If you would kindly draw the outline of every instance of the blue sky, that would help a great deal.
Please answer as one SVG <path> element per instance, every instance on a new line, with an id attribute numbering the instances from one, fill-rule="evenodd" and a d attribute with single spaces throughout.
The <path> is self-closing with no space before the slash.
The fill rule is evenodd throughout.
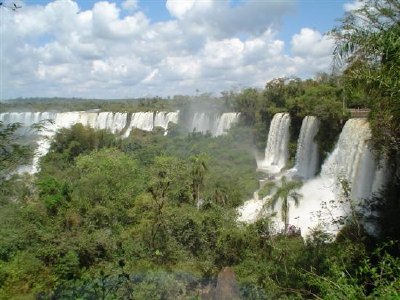
<path id="1" fill-rule="evenodd" d="M 182 94 L 193 94 L 197 90 L 216 93 L 226 90 L 247 87 L 262 88 L 268 79 L 285 76 L 312 77 L 318 72 L 329 72 L 331 65 L 331 55 L 334 43 L 325 33 L 337 24 L 336 20 L 344 15 L 345 11 L 357 6 L 361 2 L 353 0 L 321 1 L 235 0 L 171 0 L 165 1 L 151 0 L 89 1 L 58 0 L 54 1 L 30 0 L 14 0 L 23 7 L 16 12 L 1 8 L 0 31 L 1 36 L 0 98 L 39 96 L 66 96 L 108 98 L 116 98 Z M 12 0 L 5 0 L 5 4 L 11 4 Z"/>

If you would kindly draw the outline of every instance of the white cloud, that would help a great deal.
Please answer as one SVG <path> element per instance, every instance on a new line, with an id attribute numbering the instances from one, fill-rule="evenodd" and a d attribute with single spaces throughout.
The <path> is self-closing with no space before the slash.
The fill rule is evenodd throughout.
<path id="1" fill-rule="evenodd" d="M 125 17 L 124 19 L 119 19 L 119 14 L 120 10 L 117 7 L 115 3 L 103 2 L 97 2 L 93 8 L 93 30 L 97 37 L 107 39 L 113 39 L 126 38 L 140 33 L 147 27 L 149 22 L 146 16 L 142 12 L 138 12 L 133 15 Z"/>
<path id="2" fill-rule="evenodd" d="M 183 18 L 187 12 L 191 10 L 196 2 L 196 0 L 167 0 L 166 3 L 166 7 L 172 16 L 173 16 L 179 19 Z"/>
<path id="3" fill-rule="evenodd" d="M 317 31 L 305 27 L 292 37 L 291 44 L 287 45 L 278 37 L 278 27 L 281 17 L 293 9 L 293 4 L 288 2 L 248 0 L 232 8 L 227 0 L 216 1 L 206 0 L 185 1 L 183 8 L 178 6 L 182 1 L 167 1 L 167 7 L 174 18 L 161 22 L 152 22 L 137 5 L 137 1 L 124 1 L 119 8 L 115 3 L 104 1 L 95 3 L 92 9 L 84 11 L 73 0 L 58 0 L 43 6 L 27 6 L 15 13 L 4 9 L 0 25 L 2 58 L 1 65 L 2 78 L 0 89 L 0 98 L 39 96 L 70 96 L 106 98 L 137 97 L 150 94 L 163 96 L 176 94 L 195 93 L 196 89 L 206 92 L 217 92 L 239 86 L 263 87 L 266 81 L 275 77 L 295 75 L 300 76 L 312 76 L 317 71 L 329 70 L 332 41 Z"/>
<path id="4" fill-rule="evenodd" d="M 133 11 L 137 9 L 138 9 L 138 1 L 136 0 L 126 0 L 124 1 L 123 1 L 121 5 L 122 7 L 123 8 L 129 11 Z"/>
<path id="5" fill-rule="evenodd" d="M 206 33 L 211 36 L 219 38 L 226 38 L 237 33 L 250 33 L 252 34 L 261 32 L 272 26 L 270 24 L 279 25 L 282 16 L 290 13 L 295 9 L 296 1 L 268 1 L 250 0 L 244 1 L 239 5 L 232 7 L 230 0 L 167 0 L 166 6 L 171 15 L 181 20 L 182 26 L 189 29 L 194 33 Z"/>
<path id="6" fill-rule="evenodd" d="M 364 4 L 362 0 L 353 0 L 355 1 L 351 2 L 344 3 L 343 8 L 346 12 L 350 12 L 361 8 Z"/>
<path id="7" fill-rule="evenodd" d="M 332 60 L 332 55 L 334 48 L 334 40 L 330 37 L 310 28 L 302 28 L 299 33 L 294 35 L 291 42 L 293 57 L 292 59 L 293 65 L 289 71 L 293 73 L 301 76 L 304 75 L 304 70 L 318 72 L 328 71 L 331 66 Z"/>
<path id="8" fill-rule="evenodd" d="M 323 35 L 319 32 L 309 28 L 302 28 L 299 34 L 295 34 L 292 38 L 292 50 L 293 54 L 303 57 L 307 56 L 311 56 L 317 58 L 323 56 L 331 55 L 332 54 L 334 42 L 332 38 L 328 37 L 327 35 Z"/>

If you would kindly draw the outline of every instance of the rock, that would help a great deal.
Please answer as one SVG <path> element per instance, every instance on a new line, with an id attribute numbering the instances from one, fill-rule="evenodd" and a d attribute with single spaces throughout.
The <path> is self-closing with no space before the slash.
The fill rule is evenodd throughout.
<path id="1" fill-rule="evenodd" d="M 237 300 L 241 299 L 240 294 L 239 287 L 235 277 L 235 273 L 231 267 L 224 267 L 222 271 L 218 275 L 216 287 L 212 288 L 207 294 L 202 294 L 202 299 L 207 300 Z"/>

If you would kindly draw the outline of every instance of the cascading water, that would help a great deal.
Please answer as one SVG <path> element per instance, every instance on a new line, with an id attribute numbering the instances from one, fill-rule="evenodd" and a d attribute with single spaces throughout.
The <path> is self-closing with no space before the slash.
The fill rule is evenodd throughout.
<path id="1" fill-rule="evenodd" d="M 219 136 L 225 134 L 230 129 L 232 125 L 238 121 L 240 113 L 223 113 L 220 118 L 217 119 L 216 129 L 213 133 L 213 136 Z"/>
<path id="2" fill-rule="evenodd" d="M 308 179 L 313 177 L 316 173 L 318 166 L 318 146 L 314 140 L 319 128 L 319 122 L 317 118 L 313 116 L 307 116 L 303 119 L 298 142 L 296 156 L 296 163 L 294 168 L 297 175 L 303 179 Z"/>
<path id="3" fill-rule="evenodd" d="M 258 168 L 266 171 L 269 173 L 276 173 L 280 172 L 282 168 L 286 165 L 288 158 L 289 129 L 290 123 L 290 115 L 287 113 L 276 113 L 272 119 L 269 131 L 265 153 L 265 157 L 263 161 L 258 162 Z"/>
<path id="4" fill-rule="evenodd" d="M 166 136 L 168 133 L 168 126 L 170 122 L 177 124 L 178 123 L 179 115 L 179 111 L 175 112 L 156 112 L 154 120 L 154 127 L 160 127 L 164 129 L 164 135 Z"/>
<path id="5" fill-rule="evenodd" d="M 20 134 L 31 134 L 30 127 L 31 126 L 38 123 L 48 119 L 54 119 L 56 113 L 44 112 L 9 112 L 7 113 L 0 113 L 0 121 L 6 124 L 15 123 L 20 123 L 22 127 L 19 131 Z"/>
<path id="6" fill-rule="evenodd" d="M 384 182 L 384 171 L 378 168 L 368 142 L 371 136 L 369 125 L 365 119 L 350 119 L 346 123 L 340 135 L 339 139 L 335 148 L 323 165 L 320 176 L 305 183 L 299 192 L 303 197 L 298 208 L 293 208 L 291 214 L 290 223 L 300 227 L 303 235 L 307 235 L 310 229 L 318 224 L 324 224 L 324 229 L 333 233 L 337 232 L 340 229 L 332 221 L 341 217 L 349 214 L 349 205 L 345 203 L 340 203 L 342 188 L 340 182 L 344 180 L 349 183 L 352 199 L 358 201 L 369 197 L 381 187 Z M 323 219 L 326 213 L 329 220 Z M 331 206 L 331 201 L 335 202 Z M 323 209 L 321 205 L 326 206 Z"/>
<path id="7" fill-rule="evenodd" d="M 124 137 L 128 137 L 133 128 L 135 128 L 146 131 L 152 131 L 154 126 L 154 113 L 152 112 L 135 112 L 137 113 L 132 113 L 132 116 L 130 121 L 129 126 L 126 131 Z"/>
<path id="8" fill-rule="evenodd" d="M 168 129 L 168 125 L 170 122 L 174 123 L 178 123 L 179 112 L 158 112 L 155 114 L 154 123 L 154 127 L 160 127 L 166 130 Z"/>
<path id="9" fill-rule="evenodd" d="M 205 113 L 196 112 L 193 117 L 192 122 L 189 127 L 189 132 L 198 132 L 205 133 L 210 132 L 212 136 L 216 137 L 225 134 L 231 127 L 234 123 L 238 121 L 240 113 L 224 113 L 219 116 Z"/>
<path id="10" fill-rule="evenodd" d="M 23 128 L 27 128 L 31 125 L 42 121 L 48 118 L 54 122 L 46 124 L 42 130 L 38 133 L 36 141 L 38 145 L 33 158 L 33 167 L 25 167 L 22 169 L 31 173 L 37 172 L 39 159 L 47 153 L 50 147 L 50 141 L 58 129 L 63 128 L 70 128 L 72 125 L 80 123 L 86 126 L 98 129 L 107 129 L 114 133 L 122 133 L 124 137 L 128 137 L 133 128 L 140 129 L 146 131 L 152 131 L 154 127 L 161 127 L 167 131 L 169 122 L 178 123 L 179 117 L 179 111 L 173 112 L 140 112 L 132 113 L 129 119 L 127 113 L 122 113 L 83 111 L 76 111 L 72 112 L 62 112 L 58 113 L 40 112 L 18 112 L 0 113 L 0 121 L 6 123 L 13 123 L 18 122 L 23 124 Z M 193 117 L 191 131 L 196 130 L 204 133 L 208 131 L 214 136 L 224 134 L 239 117 L 239 113 L 225 113 L 218 117 L 204 113 L 196 113 Z"/>
<path id="11" fill-rule="evenodd" d="M 46 123 L 38 133 L 30 138 L 36 141 L 37 145 L 32 162 L 32 166 L 22 166 L 18 171 L 25 172 L 34 173 L 38 171 L 38 163 L 41 157 L 47 153 L 50 147 L 51 138 L 55 135 L 56 131 L 61 128 L 70 128 L 72 125 L 80 123 L 86 126 L 98 129 L 107 129 L 114 133 L 122 133 L 126 127 L 124 136 L 128 136 L 133 128 L 137 128 L 142 130 L 151 131 L 156 123 L 153 112 L 143 112 L 133 113 L 128 127 L 128 113 L 92 112 L 76 111 L 74 112 L 62 112 L 58 113 L 42 112 L 16 112 L 0 113 L 0 121 L 6 124 L 19 122 L 23 125 L 21 132 L 27 135 L 33 135 L 28 126 L 47 120 L 51 120 L 53 122 Z M 180 112 L 158 112 L 157 114 L 163 115 L 162 127 L 167 128 L 169 122 L 177 123 Z"/>
<path id="12" fill-rule="evenodd" d="M 211 117 L 205 113 L 200 113 L 196 112 L 193 117 L 191 127 L 189 128 L 190 132 L 199 132 L 203 133 L 212 132 L 213 124 L 213 120 L 209 118 Z"/>

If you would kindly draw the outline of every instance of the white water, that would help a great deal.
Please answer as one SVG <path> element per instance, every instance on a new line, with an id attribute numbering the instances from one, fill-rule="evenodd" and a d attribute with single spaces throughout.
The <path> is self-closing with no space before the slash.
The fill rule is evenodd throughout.
<path id="1" fill-rule="evenodd" d="M 351 197 L 356 203 L 361 203 L 362 199 L 367 199 L 382 188 L 388 178 L 387 169 L 384 163 L 379 168 L 370 149 L 369 141 L 371 133 L 367 119 L 350 119 L 346 123 L 339 137 L 336 147 L 324 163 L 320 175 L 305 182 L 298 192 L 302 195 L 299 207 L 295 207 L 294 203 L 290 200 L 289 224 L 299 227 L 303 236 L 307 236 L 312 228 L 319 226 L 327 232 L 334 234 L 340 230 L 340 225 L 331 222 L 345 216 L 349 216 L 351 212 L 350 203 L 339 203 L 344 199 L 342 186 L 340 180 L 348 181 L 351 192 Z M 267 199 L 259 199 L 256 194 L 253 199 L 247 201 L 238 211 L 240 216 L 237 220 L 245 222 L 253 222 L 263 214 L 262 208 Z M 304 142 L 313 140 L 312 133 L 317 131 L 315 122 L 311 120 L 303 121 L 304 131 L 309 131 L 309 138 L 304 138 Z M 278 203 L 274 211 L 278 213 L 275 221 L 283 227 L 279 217 L 280 213 L 280 203 Z M 370 233 L 374 233 L 375 229 L 374 224 L 365 223 Z M 307 153 L 299 154 L 305 149 L 297 150 L 298 159 Z M 313 159 L 305 159 L 313 163 Z M 366 215 L 371 212 L 363 211 Z M 308 169 L 306 163 L 304 169 Z"/>
<path id="2" fill-rule="evenodd" d="M 33 166 L 24 166 L 19 170 L 34 173 L 38 171 L 38 163 L 41 157 L 47 153 L 50 147 L 51 139 L 60 128 L 70 128 L 72 125 L 80 123 L 86 126 L 98 129 L 105 129 L 109 130 L 113 133 L 120 134 L 124 137 L 128 137 L 131 132 L 134 128 L 140 129 L 146 131 L 151 131 L 156 127 L 160 127 L 164 129 L 166 135 L 169 122 L 178 123 L 179 119 L 179 111 L 173 112 L 138 112 L 130 114 L 126 113 L 98 112 L 73 111 L 73 112 L 52 113 L 48 112 L 18 112 L 0 113 L 0 120 L 6 124 L 19 122 L 24 125 L 22 131 L 28 135 L 30 134 L 28 128 L 33 124 L 49 119 L 54 122 L 48 124 L 38 133 L 37 146 L 33 159 Z M 237 121 L 239 117 L 239 113 L 225 113 L 220 116 L 210 116 L 205 113 L 196 113 L 193 118 L 191 130 L 199 131 L 204 133 L 210 131 L 213 136 L 225 134 L 232 124 Z"/>
<path id="3" fill-rule="evenodd" d="M 156 112 L 154 120 L 154 127 L 160 127 L 164 129 L 165 131 L 164 135 L 167 135 L 168 133 L 168 126 L 170 122 L 177 124 L 179 120 L 179 111 L 175 111 L 177 112 Z"/>
<path id="4" fill-rule="evenodd" d="M 220 116 L 221 117 L 217 119 L 216 128 L 213 134 L 213 136 L 219 136 L 224 134 L 230 129 L 232 125 L 238 121 L 240 113 L 224 113 Z"/>
<path id="5" fill-rule="evenodd" d="M 296 163 L 294 168 L 297 175 L 303 179 L 309 179 L 315 176 L 318 166 L 318 145 L 314 140 L 319 128 L 319 122 L 317 118 L 313 116 L 307 116 L 303 119 L 298 142 L 296 156 Z"/>
<path id="6" fill-rule="evenodd" d="M 290 214 L 290 224 L 298 224 L 302 231 L 303 236 L 307 235 L 311 228 L 316 227 L 319 223 L 327 232 L 336 233 L 341 227 L 334 224 L 331 221 L 350 214 L 350 207 L 348 203 L 339 203 L 343 200 L 340 180 L 344 179 L 348 182 L 351 189 L 351 198 L 358 202 L 369 197 L 380 188 L 385 181 L 385 171 L 378 168 L 368 142 L 371 136 L 369 125 L 365 119 L 350 119 L 346 123 L 341 133 L 337 144 L 334 150 L 323 164 L 320 176 L 309 181 L 304 184 L 300 191 L 303 197 L 298 208 L 293 208 Z M 322 204 L 326 204 L 327 208 L 322 208 Z"/>
<path id="7" fill-rule="evenodd" d="M 189 129 L 190 132 L 199 132 L 204 133 L 211 132 L 212 134 L 213 125 L 215 121 L 214 118 L 205 113 L 202 113 L 196 112 L 193 117 L 192 122 Z"/>
<path id="8" fill-rule="evenodd" d="M 238 121 L 240 113 L 224 113 L 219 116 L 217 115 L 208 114 L 203 112 L 196 112 L 193 117 L 192 121 L 189 127 L 189 132 L 198 132 L 205 133 L 210 132 L 212 136 L 216 137 L 225 134 L 231 127 L 234 123 Z"/>
<path id="9" fill-rule="evenodd" d="M 259 199 L 258 191 L 256 191 L 255 193 L 254 191 L 253 199 L 251 199 L 245 202 L 242 206 L 238 208 L 238 221 L 243 222 L 252 223 L 256 221 L 261 217 L 262 217 L 263 209 L 265 202 L 263 199 Z"/>
<path id="10" fill-rule="evenodd" d="M 179 119 L 179 111 L 175 112 L 157 112 L 155 116 L 154 123 L 154 127 L 161 127 L 165 130 L 169 129 L 168 128 L 168 124 L 171 122 L 177 124 Z"/>
<path id="11" fill-rule="evenodd" d="M 287 162 L 288 158 L 289 129 L 290 123 L 290 115 L 287 113 L 276 113 L 273 118 L 270 126 L 264 160 L 258 162 L 258 168 L 265 171 L 269 173 L 277 173 L 281 171 L 285 166 Z"/>
<path id="12" fill-rule="evenodd" d="M 151 131 L 155 126 L 159 126 L 167 130 L 169 122 L 178 123 L 179 112 L 157 112 L 154 117 L 154 112 L 143 112 L 133 113 L 128 123 L 128 113 L 96 112 L 75 111 L 71 112 L 53 113 L 49 112 L 16 112 L 0 113 L 0 120 L 6 124 L 19 122 L 23 125 L 22 132 L 27 135 L 31 134 L 28 127 L 34 124 L 46 120 L 51 120 L 53 123 L 46 123 L 42 130 L 37 133 L 38 138 L 36 140 L 37 145 L 32 162 L 33 165 L 20 167 L 19 172 L 37 173 L 40 158 L 46 154 L 50 148 L 51 138 L 55 135 L 56 131 L 62 128 L 70 128 L 72 125 L 80 123 L 86 126 L 98 129 L 107 129 L 114 133 L 124 133 L 124 136 L 128 136 L 133 128 L 137 128 L 142 130 Z"/>
<path id="13" fill-rule="evenodd" d="M 135 112 L 137 113 L 132 113 L 131 119 L 130 120 L 129 125 L 124 135 L 124 137 L 128 137 L 131 131 L 135 128 L 146 131 L 152 131 L 154 126 L 154 113 L 152 112 Z"/>

